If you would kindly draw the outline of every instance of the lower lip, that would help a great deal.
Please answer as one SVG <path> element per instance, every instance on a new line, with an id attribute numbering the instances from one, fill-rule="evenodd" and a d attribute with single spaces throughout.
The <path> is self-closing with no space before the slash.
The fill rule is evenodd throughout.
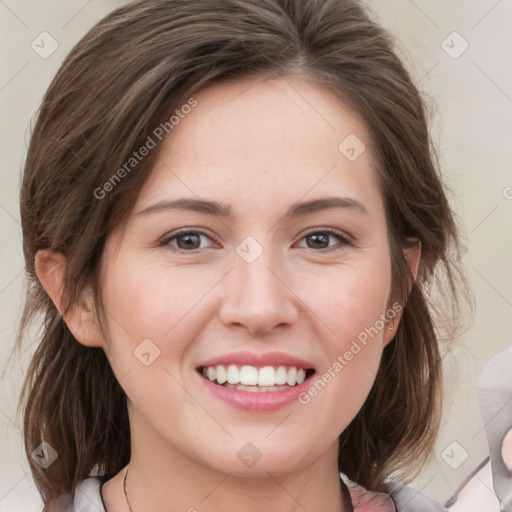
<path id="1" fill-rule="evenodd" d="M 310 381 L 314 374 L 309 377 L 302 383 L 291 388 L 282 391 L 252 392 L 235 389 L 216 384 L 212 382 L 198 373 L 198 376 L 207 390 L 217 398 L 231 406 L 242 410 L 259 412 L 264 411 L 270 411 L 282 408 L 298 400 L 298 396 L 310 386 Z"/>

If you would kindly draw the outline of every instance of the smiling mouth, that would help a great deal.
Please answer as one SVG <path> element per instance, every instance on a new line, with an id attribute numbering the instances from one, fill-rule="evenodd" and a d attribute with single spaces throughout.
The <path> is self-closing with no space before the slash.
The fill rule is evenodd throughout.
<path id="1" fill-rule="evenodd" d="M 271 392 L 287 390 L 297 386 L 301 384 L 315 373 L 315 370 L 311 368 L 302 368 L 295 366 L 287 366 L 283 365 L 258 367 L 249 365 L 239 365 L 232 364 L 228 365 L 220 365 L 205 367 L 203 366 L 198 368 L 198 372 L 205 378 L 217 385 L 242 391 L 257 392 Z"/>

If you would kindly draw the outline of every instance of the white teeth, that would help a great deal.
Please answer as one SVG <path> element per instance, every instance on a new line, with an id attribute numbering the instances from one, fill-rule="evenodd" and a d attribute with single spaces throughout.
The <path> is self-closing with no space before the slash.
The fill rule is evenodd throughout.
<path id="1" fill-rule="evenodd" d="M 294 367 L 295 366 L 286 367 L 281 365 L 277 367 L 270 366 L 260 367 L 256 367 L 249 365 L 240 366 L 233 364 L 226 366 L 220 365 L 202 368 L 202 375 L 210 380 L 219 384 L 223 384 L 228 387 L 250 391 L 274 391 L 288 388 L 303 383 L 306 377 L 306 369 Z"/>
<path id="2" fill-rule="evenodd" d="M 216 379 L 219 384 L 224 384 L 227 380 L 227 376 L 225 367 L 221 365 L 215 367 L 216 371 Z"/>
<path id="3" fill-rule="evenodd" d="M 281 386 L 272 386 L 268 387 L 262 386 L 264 387 L 256 386 L 245 386 L 241 384 L 234 385 L 227 383 L 223 385 L 230 388 L 244 391 L 255 392 L 272 392 L 286 390 L 291 388 L 287 385 Z"/>
<path id="4" fill-rule="evenodd" d="M 291 367 L 288 371 L 287 378 L 287 384 L 290 386 L 292 386 L 296 384 L 297 370 L 295 367 Z"/>
<path id="5" fill-rule="evenodd" d="M 258 369 L 252 366 L 244 365 L 240 371 L 240 382 L 246 385 L 258 385 Z"/>
<path id="6" fill-rule="evenodd" d="M 276 382 L 275 381 L 275 372 L 273 366 L 267 366 L 260 369 L 258 375 L 258 386 L 274 386 Z"/>
<path id="7" fill-rule="evenodd" d="M 287 371 L 285 367 L 280 365 L 277 369 L 275 378 L 276 384 L 277 385 L 281 385 L 286 384 L 287 378 Z"/>
<path id="8" fill-rule="evenodd" d="M 227 369 L 227 379 L 228 383 L 232 384 L 236 384 L 240 382 L 240 372 L 237 366 L 235 365 L 229 365 Z"/>

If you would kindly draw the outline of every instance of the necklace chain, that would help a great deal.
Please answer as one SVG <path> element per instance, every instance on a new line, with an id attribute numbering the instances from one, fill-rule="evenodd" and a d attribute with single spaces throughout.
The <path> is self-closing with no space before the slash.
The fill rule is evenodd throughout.
<path id="1" fill-rule="evenodd" d="M 125 477 L 124 475 L 123 484 L 123 488 L 127 504 L 130 512 L 134 512 L 133 511 L 129 502 L 128 496 L 126 488 L 126 482 L 128 473 L 129 463 L 126 468 Z"/>
<path id="2" fill-rule="evenodd" d="M 123 488 L 126 501 L 127 504 L 130 512 L 134 512 L 133 511 L 129 502 L 128 496 L 126 488 L 126 484 L 128 472 L 129 464 L 126 466 L 126 470 L 123 481 Z M 349 508 L 349 510 L 353 511 L 354 510 L 350 499 L 347 495 L 345 495 L 346 503 Z M 342 487 L 344 486 L 344 482 L 342 480 L 341 483 Z M 345 485 L 345 489 L 347 488 Z"/>

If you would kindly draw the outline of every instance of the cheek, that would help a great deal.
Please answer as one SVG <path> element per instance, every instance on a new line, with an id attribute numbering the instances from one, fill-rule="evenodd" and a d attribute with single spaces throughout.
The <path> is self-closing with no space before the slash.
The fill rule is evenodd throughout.
<path id="1" fill-rule="evenodd" d="M 118 367 L 118 372 L 127 371 L 134 363 L 139 345 L 146 340 L 150 340 L 157 348 L 146 341 L 146 345 L 157 354 L 159 350 L 159 359 L 155 359 L 155 366 L 160 365 L 165 359 L 179 361 L 189 341 L 197 336 L 201 326 L 200 320 L 204 305 L 203 300 L 209 289 L 213 287 L 218 278 L 211 272 L 201 274 L 193 271 L 192 267 L 170 268 L 150 262 L 134 265 L 132 259 L 127 255 L 118 257 L 115 263 L 105 270 L 106 279 L 103 288 L 103 297 L 109 329 L 110 339 L 108 355 L 112 365 Z"/>
<path id="2" fill-rule="evenodd" d="M 352 340 L 357 338 L 364 339 L 364 333 L 378 322 L 377 329 L 382 337 L 382 323 L 378 318 L 387 311 L 390 288 L 390 274 L 389 261 L 384 256 L 381 262 L 348 265 L 338 269 L 334 268 L 326 270 L 324 275 L 318 272 L 314 275 L 302 274 L 303 297 L 307 297 L 307 303 L 322 322 L 328 329 L 330 336 L 326 335 L 326 339 L 330 339 L 329 346 L 335 349 L 342 349 Z"/>
<path id="3" fill-rule="evenodd" d="M 383 335 L 389 324 L 382 319 L 390 319 L 394 315 L 394 311 L 387 307 L 390 287 L 390 272 L 389 261 L 384 256 L 380 262 L 376 261 L 373 265 L 357 266 L 333 274 L 323 292 L 317 288 L 315 292 L 309 294 L 309 303 L 316 306 L 315 312 L 329 329 L 324 329 L 323 348 L 327 356 L 323 367 L 318 370 L 316 383 L 303 395 L 301 403 L 311 408 L 310 414 L 315 417 L 322 417 L 328 409 L 337 417 L 331 417 L 333 428 L 345 427 L 355 416 L 368 396 L 378 371 L 383 349 Z"/>
<path id="4" fill-rule="evenodd" d="M 168 423 L 171 419 L 160 411 L 179 408 L 185 397 L 178 383 L 183 381 L 181 364 L 191 339 L 197 337 L 198 322 L 193 320 L 200 307 L 193 307 L 204 293 L 188 279 L 183 280 L 180 276 L 181 269 L 163 269 L 150 263 L 141 268 L 131 268 L 131 261 L 119 257 L 107 271 L 103 289 L 103 295 L 109 332 L 107 357 L 115 375 L 136 410 L 143 411 L 143 416 L 151 417 L 158 410 L 158 417 L 165 417 Z"/>

